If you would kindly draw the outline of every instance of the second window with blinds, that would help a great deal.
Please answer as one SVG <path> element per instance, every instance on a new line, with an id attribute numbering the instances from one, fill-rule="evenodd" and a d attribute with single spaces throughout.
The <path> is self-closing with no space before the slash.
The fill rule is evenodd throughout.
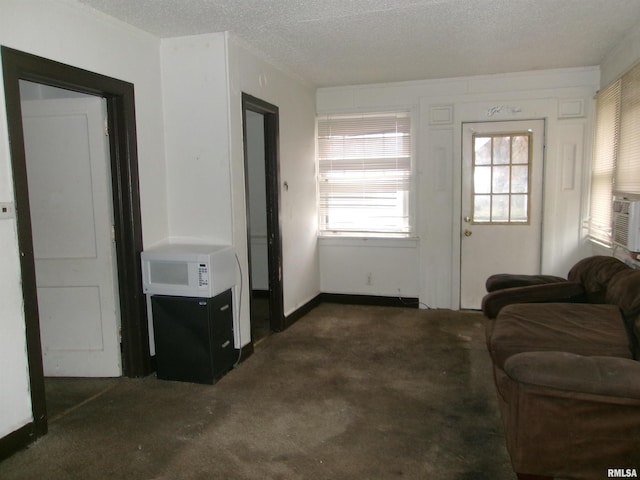
<path id="1" fill-rule="evenodd" d="M 640 200 L 640 65 L 637 65 L 619 79 L 600 91 L 596 98 L 596 121 L 595 144 L 591 178 L 590 205 L 590 213 L 587 225 L 589 237 L 594 241 L 609 247 L 613 246 L 613 213 L 612 209 L 614 197 Z"/>
<path id="2" fill-rule="evenodd" d="M 410 236 L 412 232 L 412 210 L 411 205 L 413 182 L 411 119 L 410 112 L 323 116 L 318 118 L 318 135 L 319 229 L 322 236 Z"/>

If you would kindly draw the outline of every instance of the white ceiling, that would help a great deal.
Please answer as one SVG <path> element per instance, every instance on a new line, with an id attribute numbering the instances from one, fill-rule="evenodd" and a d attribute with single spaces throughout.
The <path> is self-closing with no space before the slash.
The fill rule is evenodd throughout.
<path id="1" fill-rule="evenodd" d="M 316 86 L 330 86 L 390 82 L 524 71 L 530 70 L 598 65 L 609 50 L 622 39 L 626 32 L 640 21 L 640 0 L 76 0 L 162 38 L 215 32 L 230 31 L 254 51 L 260 53 L 272 63 L 295 74 Z"/>

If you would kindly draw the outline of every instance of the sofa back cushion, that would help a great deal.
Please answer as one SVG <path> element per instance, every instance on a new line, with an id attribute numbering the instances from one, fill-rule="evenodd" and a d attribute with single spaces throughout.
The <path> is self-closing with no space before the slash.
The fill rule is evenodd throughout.
<path id="1" fill-rule="evenodd" d="M 606 303 L 617 305 L 621 311 L 627 327 L 631 342 L 631 346 L 634 353 L 634 358 L 640 359 L 640 347 L 639 343 L 640 337 L 640 271 L 630 269 L 620 272 L 613 277 L 609 283 L 606 293 Z"/>
<path id="2" fill-rule="evenodd" d="M 611 279 L 620 272 L 627 271 L 632 271 L 632 269 L 619 259 L 609 256 L 592 256 L 584 259 L 575 264 L 568 274 L 568 280 L 579 282 L 584 286 L 588 303 L 611 303 L 606 300 L 607 287 Z"/>
<path id="3" fill-rule="evenodd" d="M 633 358 L 633 353 L 629 346 L 628 331 L 625 327 L 620 310 L 617 306 L 605 304 L 594 305 L 590 304 L 555 303 L 531 303 L 529 304 L 514 304 L 506 306 L 502 309 L 494 323 L 488 342 L 489 351 L 495 366 L 502 368 L 507 358 L 523 352 L 540 351 L 562 351 L 582 355 L 593 355 L 626 358 Z"/>

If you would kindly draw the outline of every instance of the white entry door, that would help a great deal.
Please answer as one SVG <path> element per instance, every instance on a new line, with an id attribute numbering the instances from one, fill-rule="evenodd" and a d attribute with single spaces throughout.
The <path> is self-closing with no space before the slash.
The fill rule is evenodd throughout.
<path id="1" fill-rule="evenodd" d="M 27 171 L 33 238 L 44 372 L 46 376 L 104 377 L 121 375 L 120 322 L 112 224 L 112 208 L 108 145 L 105 126 L 106 110 L 102 98 L 90 97 L 54 100 L 30 100 L 22 102 Z"/>
<path id="2" fill-rule="evenodd" d="M 462 125 L 463 147 L 461 233 L 461 257 L 460 304 L 462 309 L 479 309 L 485 292 L 485 282 L 488 276 L 498 273 L 511 273 L 534 274 L 540 273 L 541 257 L 542 203 L 544 141 L 544 120 L 527 121 L 466 123 Z"/>

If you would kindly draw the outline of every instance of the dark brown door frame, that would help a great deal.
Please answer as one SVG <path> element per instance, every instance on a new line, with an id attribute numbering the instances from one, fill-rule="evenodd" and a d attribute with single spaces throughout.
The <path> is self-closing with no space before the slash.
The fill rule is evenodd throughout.
<path id="1" fill-rule="evenodd" d="M 279 111 L 278 107 L 243 92 L 242 99 L 243 139 L 245 171 L 245 184 L 248 249 L 251 244 L 249 218 L 249 195 L 247 144 L 247 134 L 246 111 L 252 111 L 264 116 L 265 163 L 267 208 L 267 237 L 269 289 L 270 327 L 272 331 L 281 331 L 286 328 L 283 303 L 282 261 L 281 228 L 279 214 L 280 210 L 279 179 Z M 249 292 L 251 292 L 251 278 L 250 251 L 249 254 Z M 251 303 L 251 293 L 249 297 Z"/>
<path id="2" fill-rule="evenodd" d="M 116 255 L 121 323 L 121 340 L 123 371 L 127 377 L 141 377 L 151 372 L 151 361 L 149 352 L 146 304 L 142 290 L 139 254 L 142 248 L 142 234 L 139 195 L 137 149 L 133 84 L 18 51 L 2 46 L 1 51 L 15 201 L 26 328 L 26 335 L 32 405 L 34 421 L 31 427 L 22 431 L 26 436 L 26 443 L 47 432 L 47 419 L 34 260 L 21 107 L 19 81 L 25 80 L 105 98 L 107 104 L 116 247 Z"/>

